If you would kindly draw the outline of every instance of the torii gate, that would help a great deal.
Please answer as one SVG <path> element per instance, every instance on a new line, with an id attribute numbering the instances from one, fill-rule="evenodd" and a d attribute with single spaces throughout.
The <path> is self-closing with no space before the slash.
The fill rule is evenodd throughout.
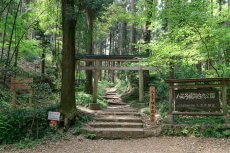
<path id="1" fill-rule="evenodd" d="M 140 55 L 78 55 L 76 59 L 77 60 L 76 65 L 77 63 L 76 68 L 79 70 L 92 70 L 94 71 L 93 94 L 93 101 L 90 105 L 90 109 L 95 110 L 96 110 L 100 109 L 98 104 L 97 103 L 97 92 L 99 76 L 99 72 L 102 70 L 134 70 L 139 71 L 139 103 L 137 104 L 140 108 L 144 107 L 144 86 L 143 71 L 146 70 L 154 70 L 154 68 L 152 67 L 135 66 L 131 67 L 123 66 L 113 66 L 101 66 L 104 64 L 99 65 L 99 62 L 120 62 L 118 63 L 123 62 L 121 63 L 128 62 L 139 62 L 143 60 L 143 58 L 145 58 L 148 56 Z M 92 62 L 92 66 L 82 66 L 80 65 L 80 61 L 88 62 Z"/>

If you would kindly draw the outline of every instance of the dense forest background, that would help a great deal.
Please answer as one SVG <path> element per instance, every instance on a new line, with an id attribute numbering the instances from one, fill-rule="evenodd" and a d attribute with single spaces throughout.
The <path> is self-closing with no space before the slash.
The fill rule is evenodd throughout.
<path id="1" fill-rule="evenodd" d="M 166 112 L 165 104 L 167 99 L 167 86 L 163 80 L 170 78 L 199 78 L 230 77 L 230 0 L 113 0 L 85 0 L 84 2 L 76 1 L 71 1 L 75 7 L 71 11 L 76 25 L 71 28 L 74 40 L 76 58 L 81 54 L 131 55 L 145 55 L 149 56 L 140 65 L 155 67 L 156 71 L 145 72 L 146 88 L 146 106 L 148 102 L 148 83 L 156 85 L 157 95 L 157 100 L 160 108 Z M 63 35 L 67 33 L 62 28 L 63 23 L 62 18 L 62 6 L 60 0 L 1 0 L 0 9 L 0 85 L 1 89 L 0 94 L 0 106 L 2 106 L 2 113 L 4 117 L 0 117 L 0 122 L 8 124 L 0 124 L 4 129 L 8 129 L 8 133 L 5 131 L 0 133 L 0 141 L 6 143 L 18 140 L 28 134 L 38 138 L 36 126 L 42 127 L 37 131 L 44 131 L 46 124 L 46 116 L 41 114 L 51 109 L 58 109 L 60 100 L 62 71 L 63 53 Z M 118 91 L 127 93 L 125 99 L 131 101 L 137 99 L 138 77 L 138 73 L 134 72 L 125 72 L 103 71 L 101 75 L 101 89 L 112 85 L 106 81 L 116 82 Z M 24 106 L 16 110 L 10 110 L 10 93 L 8 88 L 11 77 L 23 78 L 34 77 L 34 90 L 33 101 L 35 106 L 28 112 L 25 100 L 26 96 L 19 97 L 19 104 Z M 73 82 L 76 91 L 75 95 L 76 103 L 80 105 L 87 105 L 91 102 L 92 86 L 92 72 L 77 71 L 75 77 L 75 83 Z M 15 133 L 21 133 L 17 130 L 31 124 L 31 129 L 14 137 Z M 18 129 L 12 130 L 12 124 L 18 125 L 21 121 L 27 119 L 26 125 L 20 125 Z M 106 105 L 102 98 L 99 97 L 101 105 Z M 13 116 L 10 121 L 5 119 L 9 117 L 9 113 Z M 102 96 L 104 92 L 102 89 L 99 93 Z M 105 63 L 112 66 L 115 63 Z M 15 124 L 15 115 L 18 119 Z M 69 72 L 66 68 L 64 72 Z"/>

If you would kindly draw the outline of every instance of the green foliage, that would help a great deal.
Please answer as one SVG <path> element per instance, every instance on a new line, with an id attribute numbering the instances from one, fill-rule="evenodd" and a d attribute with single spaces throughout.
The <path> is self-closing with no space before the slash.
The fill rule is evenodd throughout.
<path id="1" fill-rule="evenodd" d="M 223 117 L 179 117 L 181 116 L 173 118 L 175 119 L 175 123 L 178 124 L 192 124 L 190 125 L 199 124 L 205 124 L 209 125 L 218 124 L 223 124 L 225 121 Z"/>
<path id="2" fill-rule="evenodd" d="M 106 88 L 111 87 L 114 85 L 110 82 L 106 81 L 99 81 L 98 86 L 98 95 L 101 96 L 105 96 L 106 92 Z"/>
<path id="3" fill-rule="evenodd" d="M 108 105 L 107 101 L 103 98 L 99 98 L 97 101 L 97 102 L 100 106 L 102 109 L 109 107 L 108 106 Z"/>
<path id="4" fill-rule="evenodd" d="M 116 90 L 118 94 L 122 94 L 127 88 L 127 84 L 120 80 L 119 79 L 115 86 Z"/>
<path id="5" fill-rule="evenodd" d="M 148 116 L 150 113 L 150 109 L 151 108 L 148 107 L 140 109 L 139 114 L 140 112 L 141 116 Z"/>
<path id="6" fill-rule="evenodd" d="M 85 106 L 85 107 L 89 105 L 92 101 L 92 96 L 89 94 L 84 93 L 86 92 L 79 91 L 81 92 L 76 92 L 76 101 L 77 105 Z"/>
<path id="7" fill-rule="evenodd" d="M 17 147 L 18 149 L 31 148 L 35 146 L 36 142 L 29 138 L 25 138 L 21 140 L 20 140 L 18 144 L 17 142 Z"/>
<path id="8" fill-rule="evenodd" d="M 158 107 L 160 114 L 161 118 L 165 119 L 167 117 L 169 109 L 168 102 L 169 101 L 163 100 L 165 101 L 161 101 L 158 105 Z"/>
<path id="9" fill-rule="evenodd" d="M 35 60 L 38 60 L 39 58 L 39 56 L 42 50 L 41 51 L 41 47 L 38 41 L 37 40 L 33 40 L 34 39 L 30 40 L 25 40 L 21 43 L 20 52 L 21 53 L 23 58 L 27 61 L 31 62 Z"/>
<path id="10" fill-rule="evenodd" d="M 96 138 L 96 134 L 92 133 L 88 133 L 86 136 L 86 138 L 91 139 L 89 140 L 94 140 Z"/>
<path id="11" fill-rule="evenodd" d="M 48 111 L 53 111 L 57 110 L 58 106 L 57 105 L 53 105 L 53 106 L 41 108 L 20 108 L 16 109 L 12 108 L 5 110 L 1 110 L 0 127 L 0 134 L 1 132 L 0 139 L 0 143 L 7 144 L 18 142 L 26 138 L 30 139 L 41 138 L 45 136 L 49 130 L 48 125 L 47 119 Z"/>
<path id="12" fill-rule="evenodd" d="M 81 134 L 81 130 L 83 126 L 83 124 L 84 124 L 92 120 L 90 116 L 80 113 L 78 113 L 77 116 L 74 127 L 74 135 L 80 135 Z"/>
<path id="13" fill-rule="evenodd" d="M 84 0 L 86 1 L 81 1 L 81 5 L 84 9 L 88 10 L 92 10 L 96 13 L 97 13 L 101 11 L 109 4 L 113 2 L 113 0 Z"/>
<path id="14" fill-rule="evenodd" d="M 199 117 L 201 118 L 195 117 L 189 117 L 185 118 L 177 117 L 179 118 L 175 118 L 175 125 L 172 129 L 172 127 L 163 126 L 162 130 L 162 134 L 164 135 L 177 136 L 184 136 L 203 137 L 210 137 L 221 138 L 228 137 L 230 136 L 229 133 L 230 127 L 228 126 L 224 126 L 224 121 L 223 117 Z"/>
<path id="15" fill-rule="evenodd" d="M 9 104 L 8 103 L 11 99 L 11 95 L 10 91 L 6 89 L 6 88 L 1 85 L 0 86 L 0 107 L 8 106 Z"/>

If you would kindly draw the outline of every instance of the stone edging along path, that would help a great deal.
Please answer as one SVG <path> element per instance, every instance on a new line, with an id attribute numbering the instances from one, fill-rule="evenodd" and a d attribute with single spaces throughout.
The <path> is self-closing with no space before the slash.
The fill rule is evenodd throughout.
<path id="1" fill-rule="evenodd" d="M 132 108 L 127 104 L 125 104 L 117 94 L 115 89 L 113 88 L 108 88 L 107 91 L 105 98 L 109 104 L 107 109 L 96 111 L 90 111 L 91 114 L 93 114 L 93 121 L 86 124 L 82 130 L 82 134 L 86 135 L 89 134 L 94 134 L 98 138 L 114 139 L 131 138 L 141 138 L 160 135 L 161 129 L 160 125 L 154 128 L 148 124 L 148 117 L 146 118 L 141 117 L 137 110 L 133 108 Z"/>

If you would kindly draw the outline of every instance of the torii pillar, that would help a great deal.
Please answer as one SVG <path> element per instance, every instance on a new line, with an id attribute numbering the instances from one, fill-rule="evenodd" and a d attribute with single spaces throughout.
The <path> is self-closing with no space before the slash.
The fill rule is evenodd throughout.
<path id="1" fill-rule="evenodd" d="M 89 106 L 90 109 L 93 110 L 99 110 L 101 109 L 99 104 L 97 102 L 97 97 L 98 91 L 97 93 L 98 87 L 99 73 L 98 65 L 98 61 L 95 61 L 94 77 L 93 88 L 93 101 Z"/>
<path id="2" fill-rule="evenodd" d="M 144 98 L 144 77 L 143 70 L 140 66 L 139 73 L 139 101 L 137 105 L 138 108 L 144 108 L 145 107 Z"/>

